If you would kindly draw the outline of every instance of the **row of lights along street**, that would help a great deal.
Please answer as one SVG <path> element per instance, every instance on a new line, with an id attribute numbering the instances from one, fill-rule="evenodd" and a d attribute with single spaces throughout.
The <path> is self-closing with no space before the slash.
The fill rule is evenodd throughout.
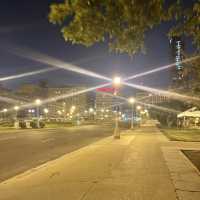
<path id="1" fill-rule="evenodd" d="M 72 105 L 68 113 L 67 114 L 65 109 L 57 110 L 57 114 L 61 117 L 67 118 L 72 120 L 73 116 L 76 116 L 77 121 L 79 121 L 82 116 L 87 115 L 95 117 L 97 110 L 93 108 L 89 108 L 88 110 L 83 111 L 83 113 L 80 113 L 75 105 Z M 28 109 L 28 114 L 29 112 L 31 116 L 35 116 L 36 113 L 37 125 L 37 127 L 40 127 L 40 107 L 46 102 L 39 99 L 36 99 L 34 103 L 29 105 L 33 108 L 35 104 L 35 109 Z M 114 105 L 112 105 L 116 108 L 113 112 L 115 113 L 115 126 L 114 137 L 116 138 L 120 138 L 119 126 L 118 124 L 120 119 L 124 119 L 126 115 L 120 112 L 119 111 L 119 107 Z M 134 126 L 134 113 L 135 105 L 136 101 L 135 98 L 131 97 L 128 99 L 121 97 L 123 99 L 130 103 L 132 107 L 131 108 L 131 128 L 135 127 Z M 119 77 L 114 77 L 112 83 L 113 86 L 116 90 L 115 91 L 121 87 L 122 83 L 122 79 Z M 102 108 L 100 111 L 102 114 L 101 120 L 107 119 L 109 115 L 107 114 L 113 111 L 106 108 Z M 17 118 L 17 114 L 19 110 L 23 110 L 26 108 L 22 105 L 21 107 L 17 105 L 13 107 L 16 113 L 16 120 Z M 48 119 L 49 109 L 44 107 L 43 112 L 46 120 Z M 4 108 L 2 112 L 3 113 L 7 113 L 11 109 Z M 139 105 L 135 108 L 139 111 L 143 108 Z M 116 92 L 114 95 L 117 97 Z M 145 112 L 147 111 L 143 111 L 141 112 Z"/>

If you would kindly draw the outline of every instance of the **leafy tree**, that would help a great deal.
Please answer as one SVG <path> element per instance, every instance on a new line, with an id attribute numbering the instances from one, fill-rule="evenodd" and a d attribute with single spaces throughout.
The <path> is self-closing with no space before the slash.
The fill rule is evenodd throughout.
<path id="1" fill-rule="evenodd" d="M 187 86 L 184 88 L 188 91 L 184 91 L 191 94 L 189 95 L 193 95 L 194 94 L 199 96 L 200 94 L 200 58 L 197 59 L 192 61 L 184 66 L 184 77 L 185 77 L 182 84 Z"/>
<path id="2" fill-rule="evenodd" d="M 155 110 L 153 107 L 151 110 L 150 108 L 151 117 L 155 118 L 159 121 L 162 126 L 173 127 L 171 126 L 175 127 L 177 124 L 176 125 L 177 119 L 177 113 L 167 112 L 160 112 L 159 110 Z M 166 108 L 173 109 L 179 112 L 179 111 L 182 112 L 188 109 L 193 105 L 191 103 L 191 105 L 185 102 L 181 102 L 176 100 L 168 100 L 168 101 L 160 103 L 159 106 Z"/>
<path id="3" fill-rule="evenodd" d="M 54 24 L 57 24 L 61 26 L 61 31 L 66 41 L 70 41 L 74 44 L 81 44 L 88 46 L 98 42 L 107 41 L 110 49 L 120 53 L 125 52 L 131 55 L 144 50 L 144 44 L 145 34 L 151 29 L 162 22 L 171 20 L 175 20 L 178 24 L 171 30 L 170 35 L 174 36 L 175 35 L 185 34 L 193 37 L 195 43 L 200 47 L 199 25 L 200 19 L 200 9 L 199 0 L 197 3 L 193 3 L 191 8 L 185 9 L 180 0 L 176 3 L 166 3 L 166 0 L 91 0 L 66 0 L 62 3 L 55 3 L 50 6 L 49 21 Z"/>
<path id="4" fill-rule="evenodd" d="M 171 30 L 169 33 L 170 36 L 179 36 L 183 35 L 188 36 L 193 38 L 194 45 L 195 43 L 197 47 L 200 48 L 200 0 L 195 0 L 193 1 L 191 0 L 192 6 L 193 7 L 188 8 L 184 8 L 184 5 L 183 5 L 181 0 L 177 0 L 177 1 L 175 4 L 171 5 L 169 9 L 168 8 L 167 16 L 168 20 L 173 20 L 177 23 L 176 24 Z"/>

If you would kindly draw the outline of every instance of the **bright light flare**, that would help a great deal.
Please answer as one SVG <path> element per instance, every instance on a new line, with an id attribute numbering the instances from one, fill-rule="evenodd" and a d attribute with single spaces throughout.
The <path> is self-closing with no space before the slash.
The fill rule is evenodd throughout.
<path id="1" fill-rule="evenodd" d="M 0 82 L 11 80 L 16 79 L 22 78 L 35 75 L 44 73 L 52 71 L 59 70 L 56 68 L 50 67 L 52 68 L 48 68 L 34 71 L 20 74 L 9 76 L 1 78 L 0 77 Z"/>
<path id="2" fill-rule="evenodd" d="M 89 110 L 90 113 L 93 113 L 94 111 L 93 107 L 92 109 L 91 107 Z"/>
<path id="3" fill-rule="evenodd" d="M 6 109 L 3 109 L 4 114 L 5 113 L 8 112 L 8 109 L 4 108 Z"/>
<path id="4" fill-rule="evenodd" d="M 129 77 L 123 80 L 126 81 L 138 78 L 144 76 L 154 73 L 164 70 L 171 68 L 177 65 L 175 64 L 177 63 L 174 63 L 167 65 L 153 69 L 145 72 L 139 73 L 135 75 Z M 200 56 L 193 56 L 195 57 L 188 58 L 180 62 L 180 65 L 182 62 L 182 64 L 196 60 L 196 59 L 200 58 Z"/>
<path id="5" fill-rule="evenodd" d="M 165 112 L 177 114 L 181 112 L 182 111 L 178 111 L 174 109 L 171 109 L 160 106 L 155 105 L 151 104 L 144 103 L 139 100 L 136 100 L 135 98 L 135 103 L 141 104 L 142 105 L 146 107 L 155 108 L 153 109 L 159 110 Z M 122 105 L 128 102 L 128 99 L 125 98 L 120 96 L 116 96 L 116 98 L 117 98 L 125 100 L 126 101 L 118 104 L 117 104 L 111 106 L 113 107 L 117 106 Z M 138 110 L 141 110 L 142 108 L 139 104 L 137 107 Z M 147 113 L 149 112 L 147 109 L 143 110 Z M 114 112 L 116 112 L 115 110 Z"/>
<path id="6" fill-rule="evenodd" d="M 128 100 L 130 104 L 134 104 L 135 103 L 135 99 L 132 97 L 131 96 Z"/>
<path id="7" fill-rule="evenodd" d="M 40 99 L 40 105 L 49 103 L 58 101 L 59 100 L 60 100 L 72 97 L 73 96 L 75 96 L 85 93 L 95 90 L 99 88 L 105 87 L 110 85 L 112 83 L 108 83 L 104 84 L 96 86 L 82 90 L 75 92 L 70 93 L 57 96 L 42 100 L 42 102 Z M 29 103 L 21 105 L 21 109 L 31 108 L 35 106 L 36 102 L 36 101 L 33 103 Z"/>
<path id="8" fill-rule="evenodd" d="M 121 84 L 121 78 L 117 76 L 113 78 L 113 85 L 116 86 L 120 86 Z"/>
<path id="9" fill-rule="evenodd" d="M 140 103 L 142 105 L 156 109 L 156 110 L 160 110 L 164 112 L 172 113 L 177 114 L 181 112 L 182 111 L 179 111 L 177 110 L 164 107 L 155 105 L 153 104 L 149 104 L 141 102 L 137 102 Z M 147 112 L 146 111 L 146 110 L 144 111 L 147 113 L 148 113 L 148 109 Z"/>
<path id="10" fill-rule="evenodd" d="M 25 49 L 24 47 L 24 49 L 16 47 L 7 47 L 8 51 L 12 53 L 21 57 L 30 59 L 41 63 L 46 64 L 50 66 L 55 67 L 66 70 L 89 76 L 95 78 L 103 79 L 104 80 L 111 81 L 113 80 L 109 78 L 91 71 L 89 70 L 84 69 L 70 63 L 67 63 L 58 59 L 52 57 L 38 52 L 32 50 L 27 48 Z"/>
<path id="11" fill-rule="evenodd" d="M 63 113 L 59 110 L 57 111 L 58 115 L 61 115 Z"/>
<path id="12" fill-rule="evenodd" d="M 157 95 L 160 95 L 165 96 L 169 98 L 178 100 L 183 101 L 187 100 L 190 101 L 200 101 L 200 98 L 188 96 L 180 94 L 174 92 L 164 91 L 166 90 L 157 89 L 141 85 L 139 85 L 131 83 L 124 82 L 123 84 L 131 87 L 134 88 L 149 92 L 153 93 Z"/>
<path id="13" fill-rule="evenodd" d="M 76 106 L 72 106 L 71 109 L 71 110 L 75 110 L 76 108 Z"/>
<path id="14" fill-rule="evenodd" d="M 12 104 L 19 104 L 20 102 L 20 101 L 6 97 L 4 97 L 0 96 L 0 101 Z"/>
<path id="15" fill-rule="evenodd" d="M 19 106 L 15 106 L 14 109 L 16 111 L 20 110 L 19 109 Z"/>
<path id="16" fill-rule="evenodd" d="M 43 110 L 45 114 L 48 114 L 49 112 L 50 111 L 46 108 Z"/>
<path id="17" fill-rule="evenodd" d="M 40 99 L 36 99 L 35 102 L 37 106 L 41 105 L 41 103 L 42 103 Z"/>

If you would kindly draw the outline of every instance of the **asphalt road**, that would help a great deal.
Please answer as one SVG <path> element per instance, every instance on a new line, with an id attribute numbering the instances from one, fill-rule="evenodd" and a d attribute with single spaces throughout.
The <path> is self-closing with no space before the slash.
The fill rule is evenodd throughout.
<path id="1" fill-rule="evenodd" d="M 7 179 L 46 162 L 54 159 L 85 146 L 96 141 L 108 136 L 112 135 L 113 132 L 111 128 L 93 125 L 89 125 L 91 126 L 86 126 L 66 128 L 52 129 L 32 130 L 8 131 L 4 130 L 0 130 L 0 182 L 1 182 Z"/>

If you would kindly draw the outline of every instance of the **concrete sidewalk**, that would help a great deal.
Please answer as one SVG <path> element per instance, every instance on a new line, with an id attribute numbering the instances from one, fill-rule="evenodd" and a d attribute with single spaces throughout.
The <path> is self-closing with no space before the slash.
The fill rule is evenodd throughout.
<path id="1" fill-rule="evenodd" d="M 66 155 L 56 160 L 47 163 L 37 168 L 20 175 L 12 178 L 0 184 L 0 200 L 175 200 L 176 196 L 175 189 L 171 180 L 170 175 L 161 150 L 161 145 L 166 142 L 166 138 L 154 127 L 144 127 L 136 131 L 129 131 L 123 134 L 121 140 L 115 140 L 111 137 L 105 139 L 74 152 Z"/>

